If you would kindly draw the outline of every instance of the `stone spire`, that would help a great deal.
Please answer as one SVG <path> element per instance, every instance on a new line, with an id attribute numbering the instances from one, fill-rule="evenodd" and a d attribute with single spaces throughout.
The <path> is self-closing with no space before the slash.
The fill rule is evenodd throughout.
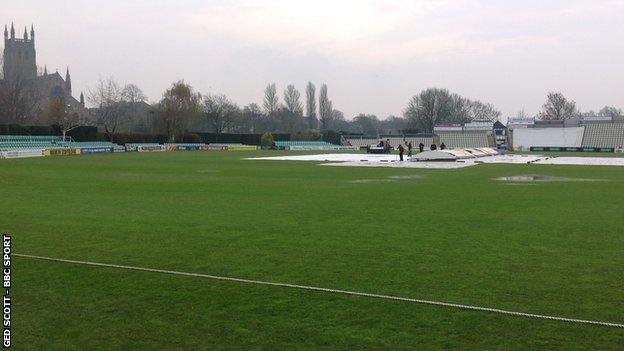
<path id="1" fill-rule="evenodd" d="M 4 34 L 4 38 L 5 40 L 8 39 L 9 34 L 7 25 L 5 24 Z"/>
<path id="2" fill-rule="evenodd" d="M 65 81 L 65 83 L 70 95 L 71 95 L 72 86 L 71 81 L 70 72 L 69 74 L 69 69 L 67 66 Z"/>
<path id="3" fill-rule="evenodd" d="M 12 21 L 10 33 L 11 35 L 11 39 L 15 39 L 15 31 L 13 22 Z"/>
<path id="4" fill-rule="evenodd" d="M 32 41 L 34 42 L 35 36 L 34 25 L 31 24 L 30 36 Z"/>

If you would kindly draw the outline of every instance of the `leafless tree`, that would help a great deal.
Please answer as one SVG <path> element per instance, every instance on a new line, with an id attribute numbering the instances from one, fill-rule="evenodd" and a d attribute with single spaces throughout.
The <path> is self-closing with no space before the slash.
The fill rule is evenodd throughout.
<path id="1" fill-rule="evenodd" d="M 284 107 L 279 114 L 282 124 L 288 132 L 293 133 L 300 132 L 305 129 L 303 121 L 303 105 L 301 104 L 299 91 L 292 85 L 288 85 L 284 92 Z"/>
<path id="2" fill-rule="evenodd" d="M 623 112 L 622 109 L 616 107 L 610 106 L 605 106 L 597 113 L 601 116 L 608 116 L 613 118 L 616 117 L 623 116 Z"/>
<path id="3" fill-rule="evenodd" d="M 50 123 L 59 127 L 61 131 L 63 140 L 66 140 L 66 133 L 86 123 L 85 116 L 74 109 L 67 103 L 64 97 L 58 96 L 50 99 L 46 107 L 45 113 Z"/>
<path id="4" fill-rule="evenodd" d="M 173 83 L 171 87 L 164 92 L 161 100 L 158 106 L 159 113 L 167 132 L 169 142 L 174 143 L 177 136 L 182 136 L 186 130 L 191 120 L 196 117 L 201 108 L 201 95 L 195 92 L 193 88 L 182 80 Z"/>
<path id="5" fill-rule="evenodd" d="M 147 100 L 147 98 L 141 89 L 135 84 L 130 83 L 125 85 L 121 91 L 121 94 L 124 101 L 131 103 L 138 103 L 143 102 Z"/>
<path id="6" fill-rule="evenodd" d="M 33 81 L 19 75 L 9 80 L 4 80 L 3 69 L 0 70 L 0 122 L 5 123 L 21 123 L 34 122 L 41 111 L 41 106 L 39 105 L 38 92 L 33 85 Z M 3 55 L 0 55 L 0 66 L 3 68 Z"/>
<path id="7" fill-rule="evenodd" d="M 447 89 L 432 88 L 428 88 L 412 98 L 404 112 L 405 118 L 409 121 L 419 130 L 423 132 L 432 132 L 434 127 L 438 124 L 447 123 L 456 123 L 461 124 L 476 120 L 481 121 L 488 121 L 492 122 L 498 120 L 501 114 L 492 104 L 484 103 L 480 101 L 468 99 L 457 94 L 451 94 Z"/>
<path id="8" fill-rule="evenodd" d="M 484 103 L 477 101 L 468 100 L 470 108 L 470 121 L 485 121 L 494 122 L 500 119 L 501 112 L 495 108 L 492 104 L 488 103 Z"/>
<path id="9" fill-rule="evenodd" d="M 568 100 L 564 95 L 558 92 L 550 92 L 547 96 L 547 102 L 543 105 L 542 110 L 540 114 L 540 119 L 545 120 L 563 120 L 578 116 L 578 111 L 576 107 L 576 103 L 572 100 Z"/>
<path id="10" fill-rule="evenodd" d="M 268 85 L 265 89 L 265 95 L 263 105 L 266 113 L 271 117 L 279 108 L 279 98 L 277 94 L 276 84 L 274 83 Z"/>
<path id="11" fill-rule="evenodd" d="M 136 84 L 129 83 L 124 86 L 121 92 L 123 102 L 122 104 L 125 116 L 128 123 L 128 127 L 134 129 L 139 128 L 145 130 L 147 126 L 151 124 L 148 115 L 140 115 L 138 111 L 146 111 L 140 105 L 145 102 L 147 98 L 141 89 Z"/>
<path id="12" fill-rule="evenodd" d="M 435 125 L 442 122 L 451 120 L 452 112 L 452 108 L 451 104 L 452 98 L 450 93 L 446 89 L 432 88 L 428 88 L 417 95 L 411 98 L 404 113 L 406 118 L 412 121 L 418 130 L 425 132 L 432 132 Z"/>
<path id="13" fill-rule="evenodd" d="M 88 91 L 87 101 L 95 107 L 92 111 L 96 124 L 103 127 L 108 138 L 112 143 L 114 140 L 114 135 L 121 126 L 128 123 L 128 116 L 126 112 L 126 107 L 124 103 L 124 97 L 123 90 L 117 82 L 112 78 L 104 79 L 100 78 L 96 86 Z"/>
<path id="14" fill-rule="evenodd" d="M 303 112 L 303 107 L 300 100 L 300 94 L 298 90 L 292 85 L 288 85 L 284 93 L 284 100 L 286 109 L 290 112 L 295 115 L 301 116 Z"/>
<path id="15" fill-rule="evenodd" d="M 332 102 L 329 100 L 328 95 L 327 85 L 324 83 L 321 87 L 319 97 L 319 111 L 321 127 L 322 130 L 327 130 L 331 128 L 332 113 L 333 109 Z"/>
<path id="16" fill-rule="evenodd" d="M 318 122 L 316 108 L 316 99 L 315 94 L 316 90 L 314 85 L 310 80 L 306 87 L 306 116 L 308 120 L 309 128 L 312 129 L 318 129 Z"/>
<path id="17" fill-rule="evenodd" d="M 518 118 L 527 118 L 528 116 L 524 109 L 522 109 L 518 111 L 517 112 L 515 117 Z"/>
<path id="18" fill-rule="evenodd" d="M 203 97 L 203 115 L 214 130 L 216 134 L 220 134 L 233 128 L 239 120 L 241 115 L 241 109 L 224 95 L 208 95 Z"/>

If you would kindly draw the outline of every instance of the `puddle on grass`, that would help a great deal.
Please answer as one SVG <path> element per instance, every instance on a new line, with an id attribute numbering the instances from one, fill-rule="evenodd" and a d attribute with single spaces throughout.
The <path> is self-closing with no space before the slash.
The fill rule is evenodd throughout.
<path id="1" fill-rule="evenodd" d="M 403 176 L 391 176 L 387 177 L 390 179 L 397 180 L 407 180 L 422 179 L 425 177 L 421 175 L 405 175 Z"/>
<path id="2" fill-rule="evenodd" d="M 604 179 L 593 179 L 575 178 L 559 177 L 555 176 L 537 175 L 520 175 L 518 176 L 514 176 L 494 178 L 495 180 L 507 182 L 520 183 L 548 182 L 595 182 L 608 181 Z"/>
<path id="3" fill-rule="evenodd" d="M 422 179 L 425 177 L 421 175 L 405 175 L 403 176 L 389 176 L 385 178 L 379 179 L 358 179 L 349 181 L 349 183 L 355 183 L 360 184 L 364 183 L 385 182 L 385 183 L 390 182 L 394 182 L 404 180 L 411 180 Z"/>
<path id="4" fill-rule="evenodd" d="M 368 183 L 381 182 L 394 182 L 397 180 L 391 179 L 355 179 L 357 180 L 353 180 L 349 181 L 349 183 L 360 184 Z"/>

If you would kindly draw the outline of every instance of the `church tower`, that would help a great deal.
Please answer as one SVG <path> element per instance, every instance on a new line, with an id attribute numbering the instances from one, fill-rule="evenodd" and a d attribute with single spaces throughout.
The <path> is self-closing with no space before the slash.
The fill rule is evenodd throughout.
<path id="1" fill-rule="evenodd" d="M 67 67 L 65 79 L 65 84 L 67 92 L 68 90 L 69 95 L 71 95 L 72 91 L 71 77 L 69 72 L 69 68 Z"/>
<path id="2" fill-rule="evenodd" d="M 4 62 L 3 71 L 5 79 L 9 80 L 18 78 L 29 79 L 35 79 L 37 75 L 36 60 L 36 53 L 34 43 L 35 33 L 32 25 L 29 38 L 26 26 L 24 30 L 23 38 L 16 38 L 14 26 L 12 22 L 10 31 L 10 35 L 7 27 L 5 24 L 4 37 Z"/>

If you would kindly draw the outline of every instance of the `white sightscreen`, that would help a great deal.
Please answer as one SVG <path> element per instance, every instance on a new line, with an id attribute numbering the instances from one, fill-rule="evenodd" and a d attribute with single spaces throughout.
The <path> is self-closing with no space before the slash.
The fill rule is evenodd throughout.
<path id="1" fill-rule="evenodd" d="M 567 147 L 581 147 L 584 131 L 584 127 L 569 127 L 567 128 L 517 128 L 513 130 L 513 146 L 514 150 L 526 150 L 533 146 Z"/>

